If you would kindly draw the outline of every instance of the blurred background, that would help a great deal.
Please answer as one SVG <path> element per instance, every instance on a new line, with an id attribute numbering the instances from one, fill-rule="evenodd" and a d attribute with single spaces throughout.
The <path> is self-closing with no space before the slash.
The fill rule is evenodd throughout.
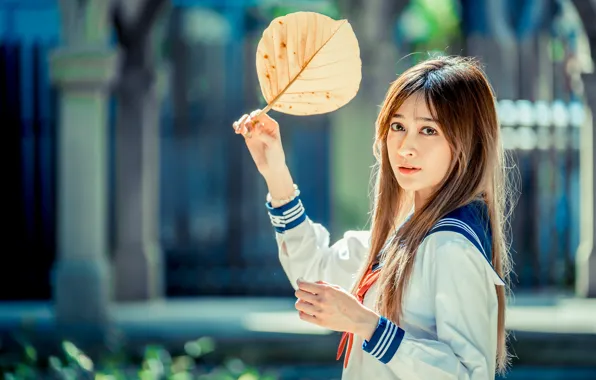
<path id="1" fill-rule="evenodd" d="M 327 227 L 335 241 L 348 229 L 367 229 L 374 121 L 389 84 L 406 68 L 432 54 L 457 54 L 478 57 L 496 90 L 505 146 L 519 175 L 511 177 L 522 191 L 511 222 L 514 286 L 508 315 L 513 361 L 507 379 L 596 379 L 596 256 L 593 252 L 594 198 L 593 112 L 596 108 L 596 0 L 8 0 L 0 0 L 0 112 L 4 134 L 1 142 L 7 165 L 3 169 L 5 255 L 0 268 L 0 367 L 6 379 L 340 379 L 341 363 L 334 360 L 340 335 L 302 323 L 295 314 L 293 290 L 278 261 L 274 235 L 264 205 L 267 190 L 240 137 L 234 134 L 230 125 L 243 114 L 265 106 L 256 76 L 255 53 L 261 34 L 275 17 L 298 11 L 314 11 L 351 22 L 361 48 L 363 79 L 357 97 L 332 114 L 302 117 L 270 112 L 280 123 L 288 163 L 311 218 Z"/>

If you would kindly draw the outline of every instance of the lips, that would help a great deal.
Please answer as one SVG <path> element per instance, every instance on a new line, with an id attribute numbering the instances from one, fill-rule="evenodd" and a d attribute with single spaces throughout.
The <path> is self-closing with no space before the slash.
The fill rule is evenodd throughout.
<path id="1" fill-rule="evenodd" d="M 422 169 L 410 166 L 400 166 L 399 165 L 398 170 L 402 175 L 407 175 L 414 174 L 420 171 Z"/>

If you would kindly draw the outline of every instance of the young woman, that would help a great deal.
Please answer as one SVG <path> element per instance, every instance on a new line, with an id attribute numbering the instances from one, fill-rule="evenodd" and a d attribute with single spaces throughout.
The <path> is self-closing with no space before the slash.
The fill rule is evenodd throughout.
<path id="1" fill-rule="evenodd" d="M 267 208 L 275 230 L 281 264 L 296 290 L 296 307 L 302 320 L 330 329 L 344 332 L 338 352 L 338 360 L 345 348 L 343 379 L 494 379 L 496 371 L 504 371 L 508 362 L 505 325 L 506 290 L 510 263 L 504 230 L 506 202 L 504 160 L 494 94 L 483 72 L 473 60 L 459 57 L 444 57 L 425 61 L 407 70 L 389 88 L 376 123 L 374 154 L 377 160 L 371 231 L 347 232 L 341 240 L 330 246 L 328 230 L 309 219 L 286 164 L 278 124 L 267 115 L 259 115 L 258 110 L 234 123 L 235 130 L 242 135 L 258 169 L 268 185 Z"/>

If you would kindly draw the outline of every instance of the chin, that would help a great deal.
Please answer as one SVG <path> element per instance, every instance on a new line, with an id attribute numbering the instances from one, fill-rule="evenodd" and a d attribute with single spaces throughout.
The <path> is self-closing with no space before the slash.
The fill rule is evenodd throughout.
<path id="1" fill-rule="evenodd" d="M 409 193 L 413 193 L 421 190 L 421 187 L 417 186 L 402 186 L 400 183 L 400 187 L 405 191 Z"/>
<path id="2" fill-rule="evenodd" d="M 422 188 L 419 184 L 415 183 L 412 181 L 402 180 L 398 178 L 400 177 L 396 177 L 397 179 L 398 185 L 404 190 L 410 192 L 417 191 L 421 189 Z"/>

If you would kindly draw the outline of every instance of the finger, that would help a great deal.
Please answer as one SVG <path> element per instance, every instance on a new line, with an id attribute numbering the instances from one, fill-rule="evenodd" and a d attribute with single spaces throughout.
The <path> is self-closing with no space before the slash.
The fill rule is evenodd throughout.
<path id="1" fill-rule="evenodd" d="M 245 120 L 243 125 L 243 129 L 247 135 L 248 134 L 250 138 L 250 136 L 255 130 L 256 129 L 256 125 L 259 123 L 258 120 L 249 115 L 247 119 Z"/>
<path id="2" fill-rule="evenodd" d="M 331 288 L 339 290 L 342 290 L 342 288 L 338 285 L 327 283 L 328 282 L 321 281 L 320 284 L 324 285 Z"/>
<path id="3" fill-rule="evenodd" d="M 242 133 L 244 137 L 249 138 L 251 138 L 254 130 L 254 124 L 255 120 L 250 117 L 252 116 L 248 115 L 247 116 L 242 122 L 240 128 L 240 133 Z"/>
<path id="4" fill-rule="evenodd" d="M 253 118 L 258 117 L 256 116 L 260 115 L 261 110 L 260 109 L 256 109 L 258 110 L 255 110 L 250 113 L 250 117 Z"/>
<path id="5" fill-rule="evenodd" d="M 243 128 L 239 121 L 235 121 L 232 126 L 236 134 L 242 134 L 243 132 Z"/>
<path id="6" fill-rule="evenodd" d="M 250 138 L 251 136 L 251 132 L 243 125 L 239 125 L 241 126 L 238 126 L 235 133 L 237 134 L 241 134 L 242 136 L 246 138 Z"/>
<path id="7" fill-rule="evenodd" d="M 242 133 L 242 129 L 244 122 L 249 116 L 248 114 L 244 114 L 241 118 L 233 123 L 233 126 L 237 134 Z"/>
<path id="8" fill-rule="evenodd" d="M 314 283 L 321 285 L 325 285 L 327 287 L 334 288 L 332 289 L 342 290 L 342 289 L 339 285 L 331 284 L 327 282 L 321 280 Z"/>
<path id="9" fill-rule="evenodd" d="M 251 117 L 247 114 L 244 114 L 238 121 L 238 123 L 241 127 L 244 124 L 247 119 L 247 118 Z"/>
<path id="10" fill-rule="evenodd" d="M 252 120 L 253 126 L 256 128 L 259 123 L 261 128 L 265 127 L 266 114 L 262 114 L 262 110 L 258 109 L 251 112 L 250 116 Z"/>
<path id="11" fill-rule="evenodd" d="M 314 305 L 319 305 L 320 303 L 320 299 L 318 296 L 308 292 L 299 289 L 295 291 L 295 295 L 298 299 L 302 300 Z"/>
<path id="12" fill-rule="evenodd" d="M 309 282 L 302 279 L 298 279 L 297 282 L 299 289 L 315 294 L 320 294 L 326 287 L 326 285 Z"/>
<path id="13" fill-rule="evenodd" d="M 256 119 L 251 119 L 251 126 L 253 129 L 253 131 L 259 134 L 261 134 L 265 131 L 263 131 L 264 124 L 258 120 Z"/>
<path id="14" fill-rule="evenodd" d="M 302 300 L 298 300 L 295 304 L 295 308 L 299 311 L 301 311 L 313 316 L 321 313 L 322 309 Z"/>
<path id="15" fill-rule="evenodd" d="M 248 130 L 253 131 L 255 130 L 260 123 L 260 121 L 252 116 L 249 116 L 246 120 L 244 125 L 245 125 Z"/>
<path id="16" fill-rule="evenodd" d="M 312 323 L 320 326 L 321 325 L 319 320 L 315 317 L 306 313 L 299 311 L 299 317 L 300 319 L 310 323 Z"/>
<path id="17" fill-rule="evenodd" d="M 247 118 L 245 118 L 241 124 L 244 127 L 248 129 L 250 126 L 252 118 L 249 116 L 251 115 L 247 116 Z"/>

